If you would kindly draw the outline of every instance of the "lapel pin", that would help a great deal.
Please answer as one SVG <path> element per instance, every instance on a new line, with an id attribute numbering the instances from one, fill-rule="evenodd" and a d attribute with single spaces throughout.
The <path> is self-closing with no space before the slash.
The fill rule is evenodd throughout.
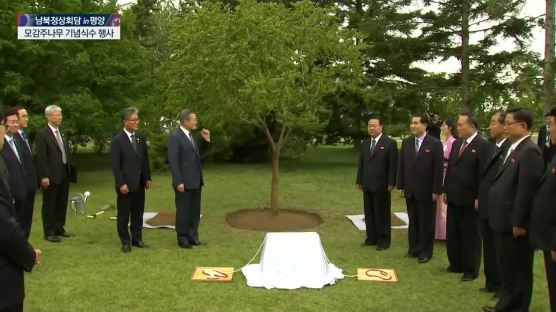
<path id="1" fill-rule="evenodd" d="M 384 150 L 385 149 L 384 146 L 380 146 L 380 150 Z"/>
<path id="2" fill-rule="evenodd" d="M 425 150 L 426 153 L 430 153 L 430 150 L 429 149 L 425 149 Z"/>
<path id="3" fill-rule="evenodd" d="M 476 153 L 478 152 L 474 149 L 470 150 L 473 152 L 471 153 Z"/>
<path id="4" fill-rule="evenodd" d="M 513 165 L 516 161 L 515 158 L 511 158 L 510 161 Z"/>

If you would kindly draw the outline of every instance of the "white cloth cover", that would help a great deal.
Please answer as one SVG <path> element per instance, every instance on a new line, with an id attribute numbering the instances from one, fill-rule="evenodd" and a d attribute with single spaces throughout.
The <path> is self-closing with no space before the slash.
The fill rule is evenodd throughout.
<path id="1" fill-rule="evenodd" d="M 251 264 L 244 267 L 242 271 L 247 281 L 247 285 L 251 287 L 263 287 L 269 289 L 275 288 L 284 289 L 295 289 L 304 287 L 318 289 L 333 284 L 344 277 L 342 270 L 330 263 L 324 251 L 319 236 L 316 232 L 285 232 L 281 233 L 267 233 L 262 251 L 261 264 Z"/>

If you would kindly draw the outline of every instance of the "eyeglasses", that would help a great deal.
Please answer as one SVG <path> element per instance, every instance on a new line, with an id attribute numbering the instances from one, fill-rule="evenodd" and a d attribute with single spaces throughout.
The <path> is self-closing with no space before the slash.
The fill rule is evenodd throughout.
<path id="1" fill-rule="evenodd" d="M 518 123 L 523 122 L 521 121 L 516 121 L 512 122 L 506 122 L 505 121 L 504 126 L 508 126 Z"/>
<path id="2" fill-rule="evenodd" d="M 134 119 L 126 119 L 126 121 L 137 122 L 138 122 L 141 120 L 138 118 Z"/>

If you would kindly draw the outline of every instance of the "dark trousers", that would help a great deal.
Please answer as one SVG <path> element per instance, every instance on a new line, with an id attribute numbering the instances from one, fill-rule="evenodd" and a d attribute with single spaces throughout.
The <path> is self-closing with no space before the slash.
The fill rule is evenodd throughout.
<path id="1" fill-rule="evenodd" d="M 130 242 L 137 243 L 142 241 L 142 232 L 145 196 L 145 189 L 141 186 L 138 191 L 121 194 L 119 190 L 116 190 L 117 196 L 117 232 L 122 244 L 129 244 Z M 131 231 L 131 237 L 128 229 L 128 224 Z"/>
<path id="2" fill-rule="evenodd" d="M 43 195 L 42 214 L 43 228 L 45 237 L 52 235 L 59 235 L 65 231 L 64 227 L 66 219 L 66 215 L 68 202 L 69 185 L 69 181 L 65 172 L 59 184 L 51 183 L 49 187 L 45 189 L 43 187 Z"/>
<path id="3" fill-rule="evenodd" d="M 27 238 L 29 238 L 31 229 L 34 207 L 35 190 L 31 192 L 28 192 L 26 198 L 16 198 L 15 201 L 16 218 L 20 226 L 24 232 Z"/>
<path id="4" fill-rule="evenodd" d="M 364 191 L 363 194 L 366 231 L 366 239 L 365 243 L 369 245 L 377 245 L 386 248 L 390 246 L 391 238 L 391 192 L 374 192 Z"/>
<path id="5" fill-rule="evenodd" d="M 510 233 L 494 232 L 494 238 L 497 256 L 501 270 L 501 275 L 502 287 L 499 293 L 499 299 L 495 307 L 497 311 L 529 311 L 529 306 L 531 301 L 533 282 L 533 263 L 534 251 L 529 242 L 528 236 L 516 238 Z"/>
<path id="6" fill-rule="evenodd" d="M 477 277 L 479 273 L 481 258 L 481 238 L 479 226 L 479 220 L 478 213 L 473 206 L 463 206 L 448 202 L 447 219 L 447 228 L 446 245 L 448 260 L 452 269 L 458 272 L 460 271 L 469 276 Z"/>
<path id="7" fill-rule="evenodd" d="M 547 281 L 548 281 L 549 295 L 551 311 L 556 312 L 556 263 L 552 260 L 550 251 L 544 251 L 544 256 L 546 273 Z"/>
<path id="8" fill-rule="evenodd" d="M 412 198 L 410 199 L 406 199 L 406 204 L 408 212 L 409 222 L 408 236 L 409 242 L 409 246 L 408 255 L 431 258 L 433 254 L 434 239 L 435 233 L 436 202 L 431 199 L 429 200 L 420 200 Z"/>
<path id="9" fill-rule="evenodd" d="M 494 245 L 494 241 L 493 232 L 488 223 L 488 219 L 480 219 L 480 225 L 482 238 L 483 252 L 483 266 L 485 278 L 485 288 L 496 291 L 501 287 L 500 266 L 499 268 L 498 263 L 496 257 L 496 250 Z"/>
<path id="10" fill-rule="evenodd" d="M 14 306 L 8 308 L 0 309 L 0 312 L 23 312 L 23 301 L 22 303 L 14 305 Z"/>
<path id="11" fill-rule="evenodd" d="M 198 241 L 198 229 L 200 217 L 201 194 L 202 188 L 190 190 L 187 189 L 183 192 L 175 192 L 176 218 L 176 231 L 178 244 L 190 244 Z"/>

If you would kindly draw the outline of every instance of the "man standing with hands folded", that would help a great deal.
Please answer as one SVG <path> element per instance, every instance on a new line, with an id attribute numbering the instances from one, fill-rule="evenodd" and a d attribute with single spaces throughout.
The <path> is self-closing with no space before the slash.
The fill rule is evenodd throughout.
<path id="1" fill-rule="evenodd" d="M 143 248 L 147 247 L 142 238 L 142 230 L 145 201 L 145 189 L 151 188 L 151 177 L 149 160 L 146 141 L 146 136 L 138 132 L 139 128 L 139 111 L 134 106 L 121 110 L 121 119 L 123 124 L 123 128 L 112 140 L 110 150 L 110 158 L 113 172 L 115 179 L 115 185 L 117 196 L 117 227 L 118 235 L 122 244 L 122 251 L 126 253 L 131 251 L 131 245 L 139 248 Z M 130 223 L 131 235 L 127 227 Z"/>

